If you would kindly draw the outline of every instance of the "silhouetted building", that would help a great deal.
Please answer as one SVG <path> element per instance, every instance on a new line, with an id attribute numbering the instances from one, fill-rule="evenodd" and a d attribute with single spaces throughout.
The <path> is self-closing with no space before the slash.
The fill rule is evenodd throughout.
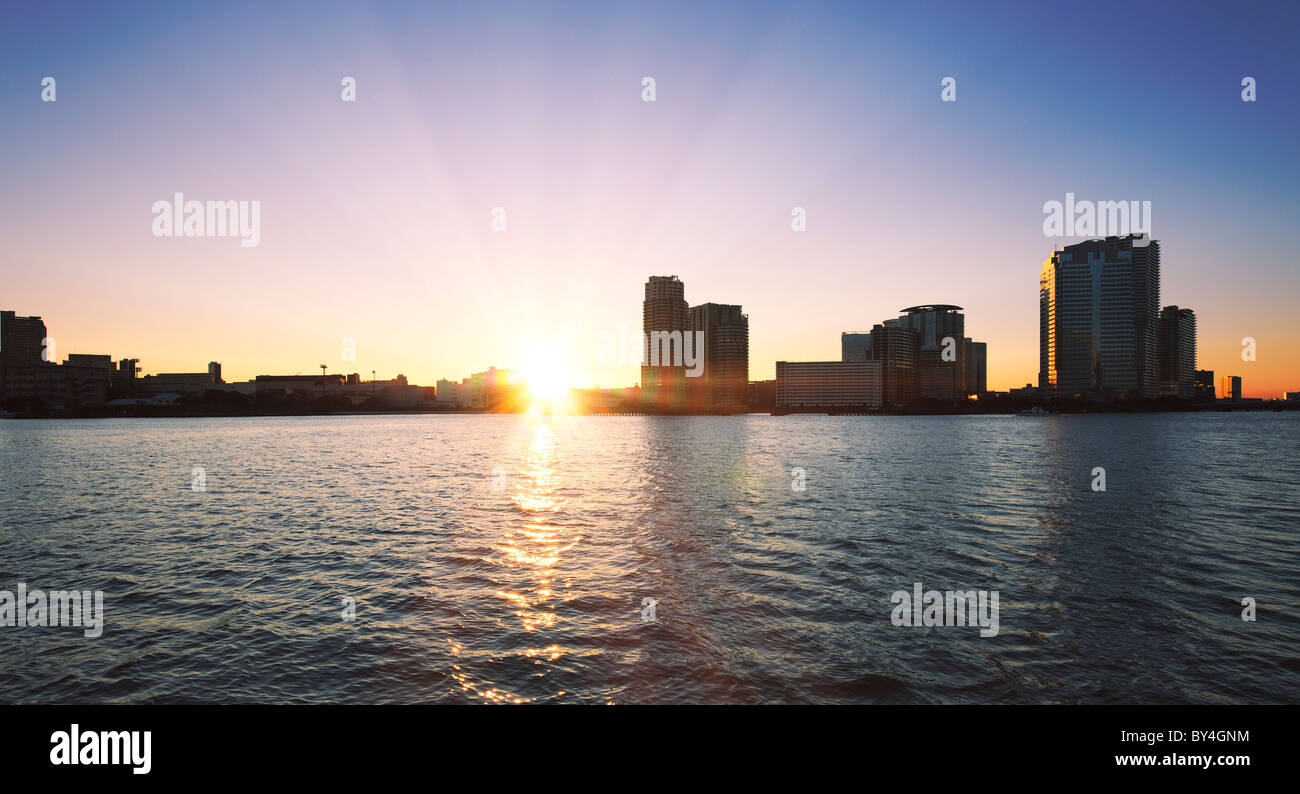
<path id="1" fill-rule="evenodd" d="M 113 389 L 121 394 L 130 395 L 134 393 L 136 386 L 136 380 L 140 374 L 139 359 L 133 359 L 123 358 L 118 361 L 116 370 L 112 377 L 111 384 Z"/>
<path id="2" fill-rule="evenodd" d="M 1194 398 L 1199 402 L 1211 402 L 1215 399 L 1216 391 L 1215 393 L 1214 371 L 1206 370 L 1195 370 Z"/>
<path id="3" fill-rule="evenodd" d="M 48 410 L 56 412 L 100 406 L 105 403 L 112 370 L 97 366 L 82 366 L 65 364 L 61 366 L 49 365 L 13 367 L 7 371 L 6 394 L 8 402 L 29 405 L 39 405 Z"/>
<path id="4" fill-rule="evenodd" d="M 898 319 L 899 326 L 917 331 L 917 385 L 920 398 L 928 400 L 951 401 L 965 395 L 964 380 L 964 318 L 960 306 L 941 304 L 906 307 Z"/>
<path id="5" fill-rule="evenodd" d="M 776 366 L 776 406 L 781 407 L 859 407 L 880 408 L 882 404 L 881 363 L 877 361 L 857 362 L 795 362 L 777 361 Z"/>
<path id="6" fill-rule="evenodd" d="M 987 392 L 987 342 L 975 342 L 968 338 L 964 342 L 964 367 L 965 371 L 964 386 L 964 392 L 968 395 L 972 394 L 979 395 Z"/>
<path id="7" fill-rule="evenodd" d="M 10 368 L 47 365 L 54 366 L 54 361 L 46 362 L 43 356 L 44 344 L 47 335 L 46 326 L 39 316 L 19 317 L 15 311 L 0 311 L 0 397 L 8 397 L 6 389 L 6 373 Z"/>
<path id="8" fill-rule="evenodd" d="M 747 404 L 749 338 L 748 319 L 739 305 L 707 303 L 690 308 L 690 331 L 703 333 L 703 376 L 699 378 L 704 407 L 710 409 L 739 409 Z"/>
<path id="9" fill-rule="evenodd" d="M 888 320 L 881 324 L 874 325 L 871 332 L 872 348 L 872 360 L 881 364 L 882 389 L 882 405 L 890 408 L 914 405 L 919 398 L 919 375 L 918 347 L 919 333 L 915 329 L 902 327 L 898 320 Z"/>
<path id="10" fill-rule="evenodd" d="M 1239 376 L 1224 376 L 1222 380 L 1221 398 L 1236 401 L 1240 401 L 1243 395 L 1242 390 L 1242 378 Z"/>
<path id="11" fill-rule="evenodd" d="M 641 372 L 642 395 L 648 404 L 661 408 L 677 408 L 685 405 L 685 383 L 684 352 L 685 336 L 689 329 L 689 306 L 684 297 L 684 284 L 675 276 L 651 276 L 646 283 L 643 304 L 643 358 Z"/>
<path id="12" fill-rule="evenodd" d="M 1051 396 L 1079 394 L 1094 397 L 1155 397 L 1158 393 L 1160 262 L 1159 242 L 1143 234 L 1085 241 L 1054 252 L 1040 272 L 1040 391 Z"/>
<path id="13" fill-rule="evenodd" d="M 103 370 L 111 376 L 114 369 L 114 365 L 110 355 L 104 354 L 70 354 L 64 362 L 64 366 L 83 367 L 91 367 Z"/>
<path id="14" fill-rule="evenodd" d="M 1159 376 L 1162 395 L 1190 398 L 1194 396 L 1196 366 L 1196 319 L 1193 310 L 1174 306 L 1167 306 L 1160 313 L 1159 355 Z"/>
<path id="15" fill-rule="evenodd" d="M 202 398 L 208 391 L 221 391 L 216 387 L 223 384 L 220 377 L 220 363 L 211 362 L 207 372 L 187 373 L 160 373 L 136 379 L 135 387 L 138 392 L 145 395 L 154 395 L 175 393 L 187 397 L 195 397 Z M 321 377 L 319 376 L 301 376 L 305 377 Z"/>
<path id="16" fill-rule="evenodd" d="M 772 380 L 751 381 L 748 388 L 747 404 L 751 410 L 760 411 L 770 411 L 775 407 L 776 381 Z"/>

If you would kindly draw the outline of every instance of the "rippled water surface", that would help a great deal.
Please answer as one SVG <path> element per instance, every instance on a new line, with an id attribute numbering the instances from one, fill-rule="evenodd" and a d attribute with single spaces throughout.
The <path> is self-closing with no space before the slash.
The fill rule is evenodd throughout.
<path id="1" fill-rule="evenodd" d="M 103 590 L 107 615 L 103 635 L 91 640 L 74 628 L 0 627 L 0 700 L 11 702 L 826 702 L 1131 702 L 1262 703 L 1300 701 L 1300 413 L 1260 413 L 1044 417 L 652 417 L 408 416 L 0 421 L 0 588 Z M 970 627 L 902 627 L 891 624 L 891 594 L 918 582 L 930 588 L 999 590 L 1000 633 L 986 639 Z M 642 598 L 658 598 L 655 622 L 642 621 Z M 1258 601 L 1258 621 L 1241 620 L 1244 597 Z M 792 490 L 792 467 L 806 470 L 806 491 Z M 1106 492 L 1090 488 L 1098 465 L 1106 470 Z M 194 466 L 205 471 L 206 491 L 192 490 Z M 355 620 L 343 620 L 344 599 L 355 599 Z"/>

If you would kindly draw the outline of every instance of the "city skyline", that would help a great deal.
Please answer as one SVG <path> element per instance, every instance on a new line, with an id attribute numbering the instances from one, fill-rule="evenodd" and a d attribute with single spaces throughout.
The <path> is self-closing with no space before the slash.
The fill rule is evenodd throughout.
<path id="1" fill-rule="evenodd" d="M 1026 386 L 1045 399 L 1083 395 L 1113 400 L 1116 395 L 1149 398 L 1168 395 L 1191 399 L 1196 377 L 1205 369 L 1199 366 L 1195 311 L 1166 304 L 1160 293 L 1160 241 L 1136 235 L 1089 240 L 1057 250 L 1043 265 L 1039 278 L 1039 383 Z M 693 306 L 685 298 L 685 282 L 677 276 L 648 276 L 643 288 L 640 377 L 635 383 L 603 384 L 608 391 L 652 385 L 643 394 L 647 404 L 668 408 L 740 408 L 746 404 L 744 384 L 760 382 L 749 378 L 749 321 L 741 305 L 706 302 Z M 774 361 L 774 379 L 760 379 L 779 383 L 783 367 L 819 365 L 830 378 L 836 362 L 877 361 L 875 375 L 860 372 L 851 377 L 875 379 L 873 406 L 915 405 L 917 401 L 1014 392 L 987 387 L 987 343 L 966 336 L 963 307 L 950 304 L 927 304 L 903 308 L 899 317 L 874 324 L 871 332 L 840 332 L 840 358 L 811 362 Z M 576 384 L 563 366 L 572 360 L 572 352 L 533 347 L 556 357 L 557 368 L 536 355 L 525 370 L 486 364 L 482 371 L 442 376 L 426 383 L 453 386 L 496 371 L 516 373 L 539 401 L 558 404 L 568 390 L 593 388 L 595 384 Z M 40 315 L 25 316 L 4 310 L 6 349 L 0 357 L 0 397 L 4 390 L 3 366 L 16 356 L 44 356 L 42 335 L 55 339 Z M 115 352 L 60 351 L 55 345 L 51 364 L 92 365 L 130 368 L 136 378 L 147 374 L 139 357 L 111 361 Z M 403 371 L 366 382 L 355 360 L 344 359 L 343 366 L 318 365 L 322 375 L 346 379 L 349 386 L 375 382 L 421 385 Z M 626 357 L 627 326 L 593 343 L 604 359 Z M 315 373 L 265 374 L 222 381 L 222 362 L 208 362 L 209 382 L 231 384 L 271 378 L 315 378 Z M 156 370 L 139 382 L 155 382 L 204 374 Z M 906 379 L 889 373 L 901 363 L 908 369 Z M 868 381 L 855 381 L 843 394 L 853 394 Z M 656 352 L 677 362 L 660 364 L 651 358 Z M 1237 396 L 1262 397 L 1241 392 L 1243 376 L 1237 375 Z M 1276 398 L 1290 397 L 1294 390 L 1286 389 Z"/>
<path id="2" fill-rule="evenodd" d="M 1163 25 L 1158 10 L 1109 6 L 1129 23 L 1105 32 L 1113 57 L 1090 60 L 1086 84 L 1040 66 L 1058 59 L 1054 33 L 1074 27 L 1060 9 L 972 9 L 953 4 L 921 29 L 903 12 L 885 8 L 747 8 L 747 25 L 722 24 L 735 10 L 625 7 L 591 15 L 572 9 L 448 10 L 435 22 L 414 10 L 386 7 L 349 12 L 350 26 L 335 30 L 306 10 L 267 20 L 251 5 L 229 10 L 229 25 L 207 25 L 200 16 L 84 10 L 75 22 L 16 7 L 3 10 L 0 163 L 8 178 L 0 209 L 6 305 L 59 319 L 57 339 L 65 352 L 136 351 L 157 371 L 187 371 L 208 360 L 227 360 L 232 378 L 338 362 L 343 339 L 354 339 L 358 368 L 429 382 L 486 365 L 527 371 L 537 350 L 570 350 L 578 386 L 639 383 L 637 365 L 598 366 L 591 340 L 626 323 L 625 284 L 645 273 L 674 272 L 704 295 L 729 295 L 753 318 L 751 379 L 773 379 L 777 360 L 836 360 L 838 334 L 923 300 L 949 300 L 966 307 L 992 348 L 987 384 L 998 391 L 1038 381 L 1037 317 L 1031 304 L 1038 265 L 1055 249 L 1087 239 L 1044 236 L 1044 206 L 1055 200 L 1150 202 L 1151 237 L 1163 240 L 1169 300 L 1197 308 L 1200 368 L 1243 372 L 1252 395 L 1281 397 L 1300 372 L 1300 325 L 1288 298 L 1300 288 L 1292 231 L 1300 200 L 1275 175 L 1300 170 L 1293 132 L 1299 107 L 1286 63 L 1285 24 L 1267 16 L 1186 8 L 1197 22 L 1149 42 L 1142 31 Z M 154 237 L 152 207 L 178 193 L 198 201 L 260 201 L 260 241 Z M 114 52 L 149 52 L 149 79 Z M 45 76 L 58 79 L 57 102 L 40 101 Z M 1258 80 L 1258 101 L 1242 102 L 1241 80 Z M 956 79 L 956 102 L 941 101 L 941 80 Z M 356 102 L 340 101 L 343 78 L 356 80 Z M 1240 360 L 1245 337 L 1257 341 L 1257 361 Z M 655 102 L 643 101 L 645 77 L 656 80 Z M 791 229 L 795 210 L 804 213 L 804 231 Z M 1116 108 L 1119 91 L 1142 97 Z"/>

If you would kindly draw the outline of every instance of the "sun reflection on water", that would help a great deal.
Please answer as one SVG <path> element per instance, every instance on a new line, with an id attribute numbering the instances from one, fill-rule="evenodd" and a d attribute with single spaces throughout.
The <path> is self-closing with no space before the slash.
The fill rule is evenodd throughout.
<path id="1" fill-rule="evenodd" d="M 528 517 L 521 527 L 507 533 L 498 549 L 509 565 L 525 573 L 529 586 L 524 592 L 499 591 L 498 595 L 509 603 L 527 631 L 553 627 L 556 622 L 552 584 L 556 575 L 556 567 L 565 553 L 576 546 L 581 538 L 568 536 L 563 527 L 555 523 L 555 515 L 564 507 L 564 500 L 558 493 L 558 480 L 556 465 L 558 455 L 557 442 L 554 432 L 546 422 L 536 422 L 530 443 L 523 477 L 510 498 Z"/>
<path id="2" fill-rule="evenodd" d="M 556 605 L 560 599 L 555 589 L 565 587 L 557 571 L 565 554 L 577 546 L 582 537 L 570 534 L 557 520 L 567 501 L 559 492 L 557 437 L 545 420 L 535 422 L 527 448 L 522 475 L 514 478 L 514 489 L 510 499 L 524 517 L 517 527 L 506 532 L 494 550 L 498 554 L 491 560 L 501 568 L 511 586 L 496 590 L 494 594 L 508 604 L 511 614 L 527 632 L 541 632 L 557 627 Z M 451 674 L 465 693 L 472 693 L 491 702 L 522 702 L 516 695 L 486 684 L 481 687 L 474 684 L 457 664 Z M 558 643 L 541 641 L 513 652 L 538 664 L 557 661 L 566 650 Z"/>

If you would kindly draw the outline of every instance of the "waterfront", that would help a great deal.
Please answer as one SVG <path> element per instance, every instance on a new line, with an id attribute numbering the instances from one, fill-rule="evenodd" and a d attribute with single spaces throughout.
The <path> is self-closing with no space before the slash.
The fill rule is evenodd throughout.
<path id="1" fill-rule="evenodd" d="M 1300 471 L 1300 416 L 1267 412 L 1019 417 L 699 417 L 373 416 L 11 421 L 0 423 L 0 586 L 105 591 L 104 635 L 91 640 L 73 629 L 0 627 L 4 702 L 364 702 L 1268 703 L 1300 700 Z M 890 595 L 917 582 L 936 589 L 987 589 L 1001 592 L 1000 633 L 983 639 L 973 627 L 911 628 L 892 625 Z M 1259 621 L 1242 622 L 1242 597 L 1258 600 Z M 656 622 L 642 622 L 641 603 L 657 598 Z M 806 491 L 791 490 L 793 466 L 806 471 Z M 1106 492 L 1090 488 L 1098 466 L 1106 468 Z M 344 598 L 355 599 L 355 620 L 341 619 Z M 193 491 L 195 466 L 203 468 L 204 491 Z"/>

